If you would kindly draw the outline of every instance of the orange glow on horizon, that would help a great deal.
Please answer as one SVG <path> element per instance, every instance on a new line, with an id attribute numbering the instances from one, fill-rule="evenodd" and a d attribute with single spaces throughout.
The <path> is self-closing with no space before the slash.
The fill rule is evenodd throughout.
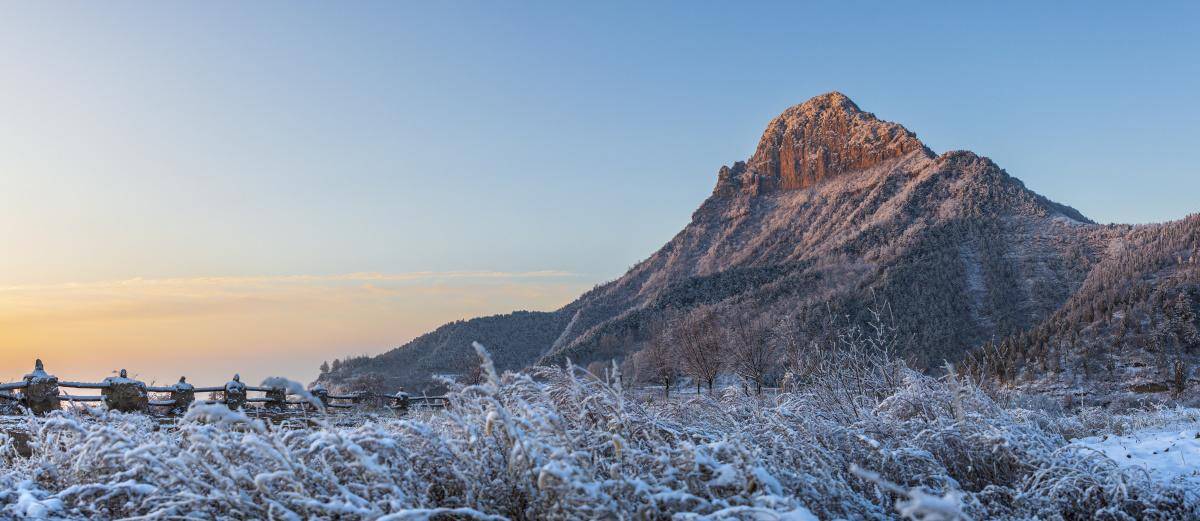
<path id="1" fill-rule="evenodd" d="M 570 301 L 590 285 L 574 275 L 558 272 L 501 273 L 497 272 L 454 272 L 450 273 L 352 274 L 325 276 L 227 277 L 129 280 L 105 282 L 0 287 L 0 381 L 13 381 L 31 369 L 34 358 L 44 358 L 48 370 L 63 379 L 98 380 L 123 367 L 145 381 L 170 382 L 182 375 L 205 385 L 222 383 L 236 371 L 255 383 L 268 376 L 283 376 L 302 381 L 312 380 L 321 361 L 353 355 L 381 353 L 449 321 L 522 309 L 554 309 Z"/>

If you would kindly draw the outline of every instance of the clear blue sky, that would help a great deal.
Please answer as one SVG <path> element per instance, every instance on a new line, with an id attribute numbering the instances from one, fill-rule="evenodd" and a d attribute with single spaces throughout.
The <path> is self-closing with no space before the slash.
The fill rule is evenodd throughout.
<path id="1" fill-rule="evenodd" d="M 158 265 L 139 264 L 138 274 L 116 265 L 81 270 L 103 276 L 475 269 L 562 269 L 611 278 L 669 238 L 711 189 L 718 166 L 749 156 L 765 123 L 782 109 L 823 91 L 840 90 L 882 117 L 905 124 L 937 151 L 963 148 L 987 155 L 1044 195 L 1075 205 L 1097 221 L 1155 221 L 1200 210 L 1200 180 L 1192 154 L 1200 145 L 1200 3 L 1116 6 L 1097 1 L 1055 8 L 1036 3 L 990 7 L 904 3 L 642 4 L 552 2 L 519 6 L 433 2 L 348 4 L 221 2 L 180 5 L 123 3 L 9 6 L 0 29 L 3 176 L 21 176 L 18 160 L 62 165 L 4 198 L 35 213 L 88 213 L 87 239 L 111 243 L 115 265 L 148 248 L 173 247 Z M 38 260 L 41 272 L 77 261 Z M 61 216 L 40 232 L 64 235 Z M 130 233 L 110 233 L 146 219 Z M 10 264 L 2 275 L 21 278 Z"/>
<path id="2" fill-rule="evenodd" d="M 0 285 L 32 286 L 113 280 L 469 271 L 517 273 L 546 270 L 569 272 L 578 287 L 613 278 L 672 237 L 711 189 L 719 166 L 748 157 L 767 121 L 786 107 L 828 90 L 840 90 L 880 117 L 905 124 L 937 152 L 964 148 L 989 156 L 1032 188 L 1101 222 L 1145 222 L 1177 218 L 1200 209 L 1200 179 L 1193 154 L 1200 146 L 1200 9 L 1195 2 L 1142 5 L 1101 2 L 968 5 L 956 2 L 614 3 L 307 2 L 99 3 L 9 4 L 0 23 L 0 274 Z M 345 343 L 346 350 L 379 351 L 412 335 L 415 329 Z"/>

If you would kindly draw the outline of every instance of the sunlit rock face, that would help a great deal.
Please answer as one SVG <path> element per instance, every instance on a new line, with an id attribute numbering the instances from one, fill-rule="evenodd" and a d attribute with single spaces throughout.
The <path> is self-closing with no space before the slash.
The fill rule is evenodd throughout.
<path id="1" fill-rule="evenodd" d="M 747 167 L 756 178 L 759 189 L 802 189 L 844 173 L 868 169 L 882 162 L 926 148 L 913 133 L 898 124 L 879 120 L 873 114 L 863 111 L 842 93 L 832 92 L 814 98 L 788 109 L 769 123 Z"/>

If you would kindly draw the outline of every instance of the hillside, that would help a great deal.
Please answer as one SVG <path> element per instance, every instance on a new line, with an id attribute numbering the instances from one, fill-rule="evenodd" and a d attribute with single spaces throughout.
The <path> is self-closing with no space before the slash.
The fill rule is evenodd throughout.
<path id="1" fill-rule="evenodd" d="M 1130 404 L 1165 395 L 1195 399 L 1189 391 L 1196 387 L 1200 357 L 1200 252 L 1200 213 L 1181 220 L 1162 224 L 1114 227 L 1120 233 L 1082 284 L 1059 309 L 1031 328 L 987 343 L 972 352 L 967 360 L 980 377 L 1081 400 L 1088 404 Z"/>
<path id="2" fill-rule="evenodd" d="M 1084 318 L 1083 311 L 1098 294 L 1112 304 L 1097 310 L 1109 314 L 1116 306 L 1175 296 L 1191 271 L 1179 272 L 1174 254 L 1195 251 L 1195 219 L 1147 227 L 1097 225 L 1075 210 L 1034 193 L 987 158 L 962 150 L 937 155 L 901 125 L 880 120 L 835 91 L 788 109 L 769 123 L 751 159 L 720 168 L 712 195 L 698 207 L 690 223 L 664 246 L 618 279 L 592 290 L 554 313 L 521 313 L 454 323 L 378 357 L 351 361 L 321 379 L 336 384 L 364 372 L 377 372 L 417 390 L 429 386 L 429 373 L 462 373 L 471 361 L 470 341 L 487 343 L 504 369 L 536 364 L 620 359 L 643 347 L 670 315 L 704 304 L 720 303 L 724 308 L 758 316 L 798 318 L 808 335 L 817 336 L 834 320 L 863 320 L 866 309 L 886 304 L 892 312 L 907 358 L 918 367 L 927 368 L 968 357 L 979 374 L 1007 380 L 1031 360 L 1023 356 L 1063 336 L 1094 336 L 1111 328 L 1094 313 Z M 1139 284 L 1118 289 L 1112 280 L 1138 276 Z M 1031 365 L 1024 373 L 1031 382 L 1049 371 Z M 1196 293 L 1184 291 L 1187 306 L 1195 306 Z M 977 349 L 991 345 L 990 358 Z M 994 355 L 1005 338 L 1004 355 Z"/>

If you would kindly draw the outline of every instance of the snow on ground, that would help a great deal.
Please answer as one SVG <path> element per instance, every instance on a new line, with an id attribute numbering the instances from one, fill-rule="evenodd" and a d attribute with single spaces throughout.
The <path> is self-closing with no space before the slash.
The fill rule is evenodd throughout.
<path id="1" fill-rule="evenodd" d="M 652 401 L 629 397 L 618 379 L 608 382 L 569 368 L 539 368 L 536 374 L 498 374 L 482 349 L 484 382 L 469 386 L 451 385 L 448 409 L 403 418 L 331 415 L 298 425 L 270 424 L 202 401 L 168 424 L 142 415 L 72 410 L 0 425 L 0 519 L 385 519 L 389 520 L 626 519 L 741 521 L 810 521 L 814 519 L 920 520 L 1011 519 L 1200 519 L 1200 502 L 1191 475 L 1153 479 L 1141 469 L 1116 464 L 1097 449 L 1110 443 L 1161 468 L 1182 451 L 1184 463 L 1200 459 L 1194 437 L 1200 411 L 1178 409 L 1113 413 L 1096 408 L 1070 413 L 1057 410 L 1007 408 L 970 384 L 909 372 L 878 395 L 832 394 L 858 379 L 754 397 L 737 389 Z"/>
<path id="2" fill-rule="evenodd" d="M 1160 482 L 1177 484 L 1191 490 L 1200 490 L 1200 422 L 1189 422 L 1160 427 L 1140 429 L 1125 435 L 1101 435 L 1074 440 L 1075 444 L 1097 450 L 1123 467 L 1143 469 L 1152 477 Z"/>

